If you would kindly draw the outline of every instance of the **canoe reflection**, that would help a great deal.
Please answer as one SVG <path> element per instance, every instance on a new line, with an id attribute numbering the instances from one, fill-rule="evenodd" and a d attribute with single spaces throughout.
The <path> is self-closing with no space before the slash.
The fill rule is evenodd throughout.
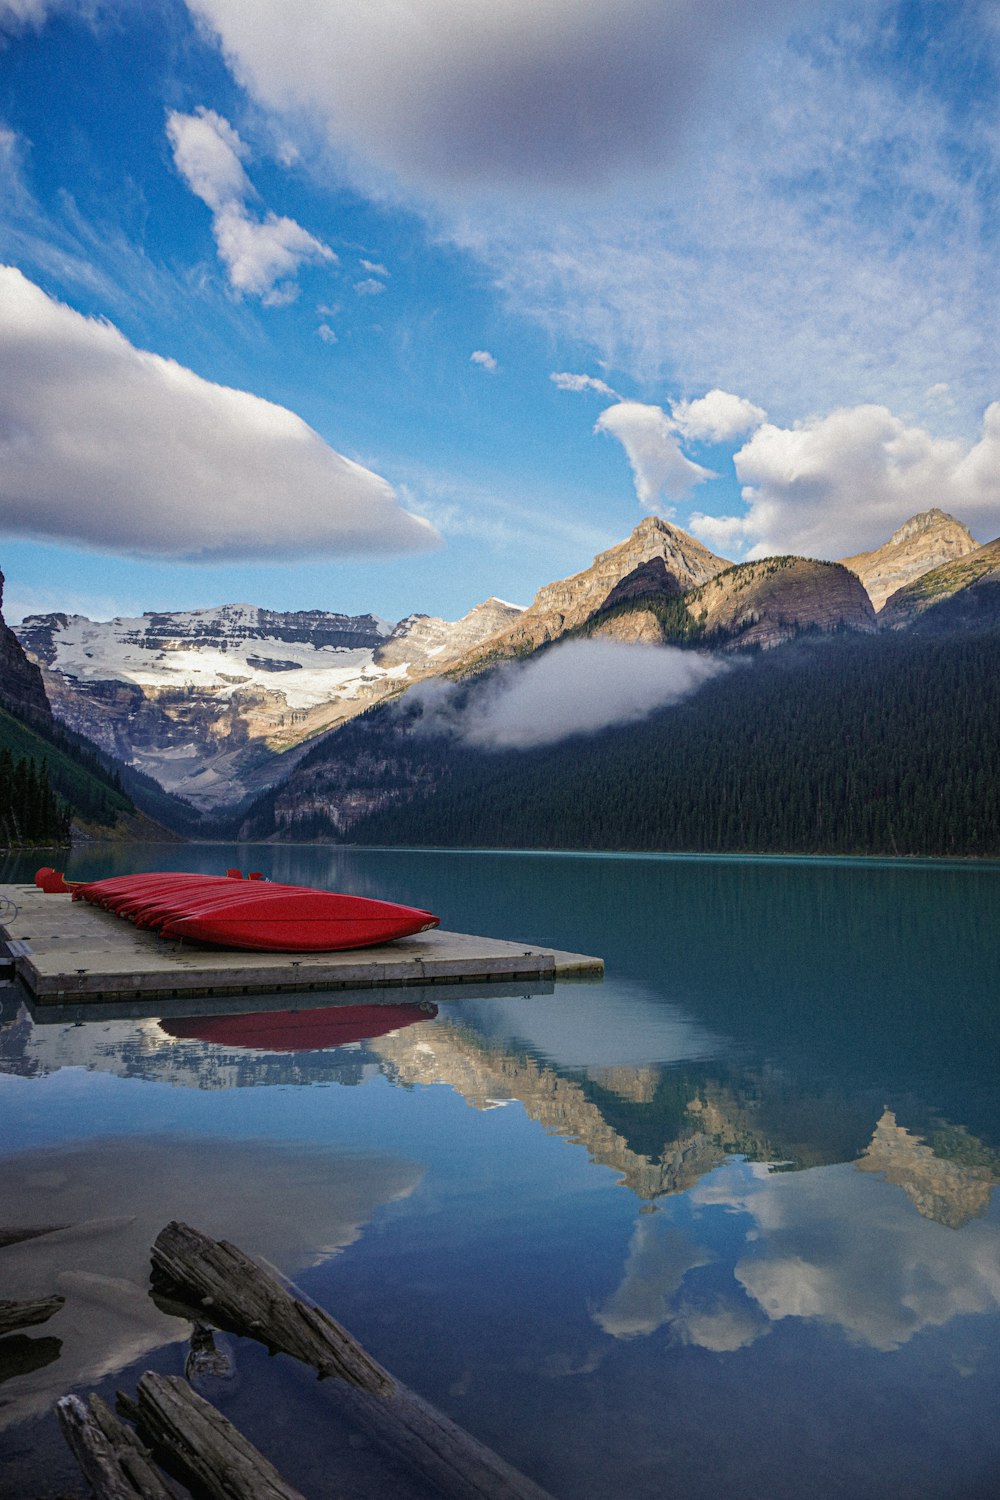
<path id="1" fill-rule="evenodd" d="M 273 1052 L 304 1052 L 330 1049 L 382 1036 L 437 1016 L 437 1005 L 424 1001 L 419 1003 L 391 1005 L 380 1004 L 269 1012 L 257 1012 L 162 1019 L 159 1026 L 172 1037 Z"/>

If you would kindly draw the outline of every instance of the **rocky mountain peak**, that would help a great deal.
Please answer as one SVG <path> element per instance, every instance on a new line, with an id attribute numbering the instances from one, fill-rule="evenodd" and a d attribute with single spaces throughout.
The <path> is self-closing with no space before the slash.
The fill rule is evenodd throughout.
<path id="1" fill-rule="evenodd" d="M 914 537 L 930 532 L 955 527 L 965 534 L 970 535 L 965 527 L 952 516 L 936 506 L 913 516 L 894 532 L 886 545 L 899 546 Z"/>
<path id="2" fill-rule="evenodd" d="M 977 550 L 979 545 L 965 526 L 947 513 L 935 507 L 913 516 L 894 532 L 888 541 L 879 548 L 842 559 L 843 564 L 860 578 L 877 610 L 881 610 L 889 596 L 904 588 L 928 572 Z"/>
<path id="3" fill-rule="evenodd" d="M 689 534 L 655 516 L 644 517 L 625 540 L 598 554 L 588 569 L 541 587 L 532 603 L 510 626 L 486 641 L 456 665 L 471 671 L 485 661 L 523 654 L 581 624 L 602 607 L 615 587 L 645 564 L 660 558 L 664 572 L 675 581 L 680 592 L 709 580 L 731 564 L 718 557 Z"/>

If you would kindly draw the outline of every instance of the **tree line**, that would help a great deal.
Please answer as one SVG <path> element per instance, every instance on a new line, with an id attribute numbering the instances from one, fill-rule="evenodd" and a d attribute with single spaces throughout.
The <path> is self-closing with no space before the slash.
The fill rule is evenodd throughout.
<path id="1" fill-rule="evenodd" d="M 44 759 L 39 763 L 27 756 L 14 757 L 6 746 L 0 749 L 0 844 L 7 848 L 69 843 L 71 809 L 56 794 L 50 782 L 47 763 Z"/>
<path id="2" fill-rule="evenodd" d="M 396 739 L 392 752 L 411 758 L 414 786 L 432 784 L 434 789 L 371 815 L 351 829 L 351 842 L 457 846 L 1000 857 L 1000 634 L 918 640 L 901 634 L 797 643 L 739 662 L 688 699 L 642 721 L 530 751 L 482 752 L 450 739 L 409 736 L 404 750 Z M 387 716 L 378 724 L 374 716 L 355 733 L 395 734 Z"/>

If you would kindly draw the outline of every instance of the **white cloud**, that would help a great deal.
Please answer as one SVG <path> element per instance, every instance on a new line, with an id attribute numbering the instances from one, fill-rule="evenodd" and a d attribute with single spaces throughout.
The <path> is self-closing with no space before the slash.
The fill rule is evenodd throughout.
<path id="1" fill-rule="evenodd" d="M 495 357 L 487 351 L 483 350 L 475 350 L 470 356 L 470 362 L 492 373 L 498 369 L 498 363 Z"/>
<path id="2" fill-rule="evenodd" d="M 385 291 L 385 286 L 383 282 L 373 277 L 369 277 L 354 283 L 354 290 L 360 296 L 375 296 Z"/>
<path id="3" fill-rule="evenodd" d="M 187 0 L 192 10 L 217 32 L 235 72 L 263 103 L 282 111 L 305 109 L 322 120 L 334 141 L 404 181 L 446 191 L 456 188 L 487 189 L 505 185 L 555 188 L 605 182 L 617 174 L 670 158 L 683 142 L 691 121 L 757 37 L 811 6 L 807 0 L 669 0 L 508 0 L 500 7 L 491 0 L 412 0 L 402 9 L 351 1 L 333 6 L 322 0 Z"/>
<path id="4" fill-rule="evenodd" d="M 385 265 L 381 263 L 362 258 L 360 262 L 361 267 L 373 275 L 388 278 L 391 274 Z"/>
<path id="5" fill-rule="evenodd" d="M 591 391 L 616 401 L 622 400 L 618 393 L 601 379 L 582 374 L 575 374 L 567 372 L 554 372 L 550 374 L 550 379 L 559 389 L 579 393 Z"/>
<path id="6" fill-rule="evenodd" d="M 262 219 L 252 216 L 245 201 L 256 194 L 242 164 L 249 153 L 230 123 L 213 111 L 200 106 L 193 114 L 168 113 L 167 133 L 172 145 L 175 165 L 188 186 L 212 211 L 212 228 L 220 258 L 227 270 L 230 285 L 237 294 L 259 296 L 267 305 L 283 305 L 295 299 L 297 288 L 291 279 L 303 263 L 337 261 L 331 249 L 290 218 L 267 211 Z"/>
<path id="7" fill-rule="evenodd" d="M 321 340 L 328 344 L 333 344 L 338 341 L 336 333 L 328 323 L 324 322 L 318 326 L 316 331 Z"/>
<path id="8" fill-rule="evenodd" d="M 784 551 L 832 559 L 879 545 L 904 521 L 919 511 L 939 506 L 990 538 L 1000 531 L 1000 403 L 992 403 L 985 413 L 981 439 L 971 446 L 956 439 L 937 438 L 921 427 L 907 424 L 883 406 L 869 405 L 841 409 L 785 429 L 766 422 L 733 457 L 746 505 L 745 514 L 720 518 L 694 515 L 690 528 L 709 544 L 748 545 L 756 557 Z"/>
<path id="9" fill-rule="evenodd" d="M 633 474 L 637 496 L 642 504 L 655 513 L 668 515 L 673 513 L 670 502 L 684 498 L 695 485 L 714 476 L 712 472 L 686 458 L 681 450 L 670 421 L 661 407 L 628 401 L 619 403 L 602 412 L 595 425 L 595 432 L 607 432 L 617 438 L 625 448 Z"/>
<path id="10" fill-rule="evenodd" d="M 630 645 L 604 640 L 579 640 L 558 645 L 522 665 L 505 665 L 477 688 L 463 705 L 461 691 L 443 680 L 416 687 L 402 700 L 405 708 L 421 707 L 420 731 L 456 735 L 469 744 L 488 749 L 533 748 L 576 735 L 593 734 L 613 724 L 639 722 L 658 709 L 687 696 L 726 667 L 718 659 L 673 648 Z"/>
<path id="11" fill-rule="evenodd" d="M 205 559 L 410 552 L 432 547 L 438 539 L 429 523 L 403 510 L 387 481 L 334 451 L 294 413 L 248 393 L 210 383 L 179 364 L 133 347 L 113 325 L 84 317 L 52 299 L 13 267 L 0 268 L 0 518 L 10 534 L 81 542 L 104 550 Z"/>
<path id="12" fill-rule="evenodd" d="M 684 437 L 694 441 L 704 440 L 714 443 L 730 442 L 754 429 L 766 420 L 766 412 L 745 398 L 714 388 L 701 398 L 670 403 L 674 425 Z"/>
<path id="13" fill-rule="evenodd" d="M 414 1 L 401 10 L 349 0 L 188 0 L 192 10 L 218 34 L 233 71 L 266 108 L 325 130 L 355 182 L 424 210 L 436 237 L 449 236 L 478 259 L 514 309 L 643 383 L 669 378 L 674 388 L 751 390 L 777 421 L 862 400 L 918 412 L 928 387 L 947 381 L 955 394 L 954 423 L 967 433 L 1000 381 L 1000 347 L 992 332 L 1000 282 L 995 246 L 998 139 L 991 96 L 956 103 L 938 80 L 965 77 L 989 45 L 990 7 L 970 4 L 936 34 L 937 78 L 924 58 L 886 47 L 892 28 L 879 4 L 822 5 L 819 0 L 549 0 Z"/>

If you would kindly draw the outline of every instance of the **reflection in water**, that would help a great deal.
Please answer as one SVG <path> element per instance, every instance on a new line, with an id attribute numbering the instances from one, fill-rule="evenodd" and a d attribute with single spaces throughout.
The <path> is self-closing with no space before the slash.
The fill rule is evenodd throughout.
<path id="1" fill-rule="evenodd" d="M 785 1319 L 814 1320 L 839 1327 L 850 1340 L 884 1352 L 899 1348 L 927 1327 L 942 1326 L 960 1314 L 994 1314 L 1000 1311 L 1000 1240 L 996 1225 L 976 1224 L 957 1236 L 929 1220 L 903 1212 L 889 1185 L 861 1177 L 849 1166 L 828 1167 L 792 1175 L 770 1173 L 766 1167 L 735 1162 L 713 1172 L 692 1192 L 693 1224 L 682 1231 L 665 1214 L 638 1219 L 620 1286 L 594 1316 L 601 1327 L 618 1339 L 646 1335 L 666 1325 L 682 1341 L 715 1351 L 740 1349 L 769 1331 L 770 1324 Z M 724 1262 L 725 1284 L 703 1297 L 691 1272 L 715 1262 Z M 714 1244 L 719 1209 L 728 1216 L 723 1252 Z M 734 1244 L 734 1217 L 741 1228 Z"/>
<path id="2" fill-rule="evenodd" d="M 166 1344 L 188 1338 L 188 1321 L 165 1316 L 147 1296 L 150 1246 L 164 1224 L 176 1217 L 265 1257 L 287 1273 L 318 1263 L 354 1241 L 380 1205 L 412 1194 L 423 1173 L 417 1164 L 372 1153 L 352 1160 L 301 1147 L 160 1136 L 151 1140 L 101 1138 L 81 1146 L 31 1151 L 0 1161 L 0 1197 L 5 1223 L 66 1224 L 70 1227 L 4 1247 L 0 1253 L 5 1298 L 20 1301 L 60 1293 L 67 1301 L 45 1327 L 63 1342 L 59 1362 L 9 1384 L 0 1410 L 0 1430 L 48 1411 L 58 1395 L 82 1385 L 91 1385 Z"/>
<path id="3" fill-rule="evenodd" d="M 188 1016 L 160 1020 L 160 1027 L 170 1036 L 265 1052 L 296 1052 L 324 1050 L 352 1044 L 431 1019 L 437 1014 L 437 1007 L 428 1001 L 420 1005 L 346 1006 L 272 1012 L 251 1012 L 204 1017 Z"/>
<path id="4" fill-rule="evenodd" d="M 0 1251 L 0 1270 L 27 1294 L 67 1289 L 68 1305 L 50 1324 L 62 1357 L 4 1383 L 10 1423 L 69 1386 L 178 1336 L 142 1295 L 149 1240 L 175 1211 L 263 1252 L 297 1274 L 385 1363 L 567 1500 L 601 1500 L 609 1494 L 798 1498 L 803 1479 L 822 1500 L 993 1495 L 1000 1466 L 994 1404 L 1000 1373 L 1000 1106 L 996 1086 L 997 871 L 985 867 L 563 858 L 315 849 L 254 851 L 181 849 L 177 861 L 263 866 L 276 876 L 432 906 L 448 926 L 603 954 L 609 965 L 604 986 L 557 986 L 552 996 L 474 1000 L 438 991 L 439 1015 L 379 1035 L 375 1025 L 338 1045 L 289 1013 L 196 1021 L 116 1018 L 34 1025 L 26 1010 L 7 1003 L 0 1026 L 0 1085 L 24 1136 L 0 1167 L 0 1202 L 17 1202 L 24 1223 L 73 1223 L 73 1230 Z M 27 1117 L 35 1097 L 55 1106 L 57 1125 L 39 1127 Z M 858 1413 L 878 1424 L 878 1444 L 858 1445 Z"/>

